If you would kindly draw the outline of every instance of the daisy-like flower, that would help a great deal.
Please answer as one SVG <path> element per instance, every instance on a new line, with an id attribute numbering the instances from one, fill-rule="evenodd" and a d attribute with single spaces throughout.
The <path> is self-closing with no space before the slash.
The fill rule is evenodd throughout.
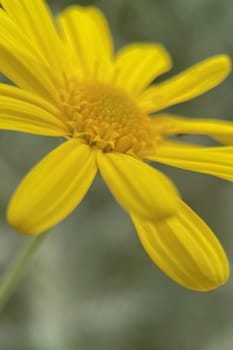
<path id="1" fill-rule="evenodd" d="M 129 214 L 135 226 L 143 246 L 153 261 L 169 276 L 178 283 L 190 289 L 203 291 L 216 288 L 228 279 L 229 271 L 228 261 L 221 245 L 208 226 L 183 202 L 171 181 L 162 173 L 148 165 L 147 161 L 155 161 L 186 169 L 210 174 L 228 180 L 233 180 L 233 158 L 231 146 L 203 147 L 171 141 L 168 136 L 179 133 L 206 134 L 224 143 L 232 144 L 233 127 L 231 123 L 212 120 L 191 120 L 166 114 L 153 114 L 168 107 L 191 99 L 211 89 L 223 81 L 230 71 L 230 59 L 223 55 L 215 56 L 195 65 L 182 73 L 162 83 L 149 86 L 153 80 L 171 68 L 171 59 L 166 50 L 159 44 L 131 44 L 114 54 L 111 36 L 105 19 L 100 11 L 93 7 L 84 8 L 77 6 L 71 7 L 54 19 L 43 0 L 1 0 L 2 8 L 0 12 L 0 71 L 13 82 L 14 86 L 0 84 L 0 128 L 48 136 L 64 137 L 64 142 L 37 164 L 22 181 L 10 202 L 7 215 L 9 223 L 24 234 L 39 234 L 61 221 L 80 203 L 99 171 L 110 190 L 120 204 Z"/>

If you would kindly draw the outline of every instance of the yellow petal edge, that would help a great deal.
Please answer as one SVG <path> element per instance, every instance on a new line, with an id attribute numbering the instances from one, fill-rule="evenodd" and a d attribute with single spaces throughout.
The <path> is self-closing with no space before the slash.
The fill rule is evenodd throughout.
<path id="1" fill-rule="evenodd" d="M 131 216 L 142 244 L 146 251 L 153 261 L 167 275 L 176 282 L 186 288 L 197 291 L 207 291 L 215 289 L 225 283 L 229 277 L 229 264 L 225 253 L 220 243 L 207 225 L 183 202 L 180 202 L 180 209 L 176 215 L 161 222 L 143 221 L 135 215 Z"/>

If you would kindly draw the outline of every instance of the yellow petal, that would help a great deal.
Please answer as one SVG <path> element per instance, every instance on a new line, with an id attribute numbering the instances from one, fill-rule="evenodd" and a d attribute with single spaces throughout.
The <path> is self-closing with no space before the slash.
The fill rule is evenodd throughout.
<path id="1" fill-rule="evenodd" d="M 185 203 L 181 202 L 180 209 L 175 216 L 160 222 L 144 221 L 135 215 L 131 216 L 134 223 L 140 239 L 146 251 L 153 261 L 162 271 L 175 281 L 186 288 L 198 291 L 206 291 L 214 289 L 222 285 L 228 280 L 229 274 L 229 266 L 227 258 L 221 245 L 211 230 Z"/>
<path id="2" fill-rule="evenodd" d="M 143 162 L 125 154 L 115 153 L 110 153 L 102 154 L 100 151 L 97 155 L 97 163 L 101 174 L 104 180 L 113 194 L 124 209 L 129 212 L 136 212 L 139 216 L 150 219 L 160 220 L 175 213 L 179 197 L 175 188 L 168 178 L 158 171 Z"/>
<path id="3" fill-rule="evenodd" d="M 185 144 L 176 147 L 175 143 L 165 142 L 157 148 L 155 155 L 148 156 L 148 159 L 153 160 L 176 167 L 185 169 L 197 172 L 213 175 L 233 182 L 233 147 L 201 147 L 189 146 L 185 147 Z"/>
<path id="4" fill-rule="evenodd" d="M 13 20 L 22 31 L 32 41 L 32 46 L 36 46 L 46 59 L 53 67 L 57 69 L 58 73 L 61 69 L 61 65 L 63 65 L 63 58 L 61 42 L 60 42 L 52 16 L 44 0 L 35 0 L 31 1 L 25 0 L 2 0 L 2 5 L 11 19 Z"/>
<path id="5" fill-rule="evenodd" d="M 58 18 L 64 40 L 64 41 L 74 55 L 78 66 L 82 67 L 83 73 L 87 78 L 100 78 L 104 79 L 104 75 L 108 77 L 109 71 L 111 68 L 112 51 L 113 51 L 110 32 L 106 21 L 102 13 L 96 7 L 87 7 L 85 8 L 77 6 L 72 6 L 62 13 Z"/>
<path id="6" fill-rule="evenodd" d="M 184 134 L 206 134 L 216 139 L 222 140 L 223 143 L 229 144 L 233 144 L 233 122 L 227 121 L 218 120 L 210 119 L 190 119 L 179 116 L 168 114 L 162 114 L 151 118 L 151 122 L 153 126 L 154 131 L 162 133 L 165 135 Z"/>
<path id="7" fill-rule="evenodd" d="M 14 48 L 6 43 L 0 43 L 0 71 L 8 78 L 17 85 L 22 88 L 33 92 L 52 102 L 57 101 L 58 99 L 58 94 L 57 87 L 48 75 L 45 67 L 39 65 L 29 53 L 21 50 L 20 45 L 16 48 Z"/>
<path id="8" fill-rule="evenodd" d="M 94 44 L 98 47 L 99 52 L 108 57 L 106 58 L 111 58 L 113 54 L 113 43 L 111 33 L 107 22 L 106 19 L 101 11 L 96 7 L 94 7 L 90 6 L 85 9 L 88 16 L 92 19 L 93 23 L 93 27 L 94 31 L 93 34 L 95 34 L 98 41 L 99 42 Z"/>
<path id="9" fill-rule="evenodd" d="M 136 95 L 145 89 L 145 87 L 151 83 L 155 78 L 162 74 L 166 72 L 170 69 L 172 65 L 170 57 L 167 51 L 161 45 L 151 44 L 133 44 L 127 46 L 121 50 L 118 54 L 116 58 L 116 74 L 115 83 L 120 86 Z"/>
<path id="10" fill-rule="evenodd" d="M 17 92 L 17 88 L 10 87 L 4 91 L 0 84 L 0 129 L 12 130 L 25 132 L 35 134 L 51 136 L 66 136 L 70 134 L 70 132 L 68 128 L 57 116 L 52 114 L 46 107 L 50 107 L 50 105 L 41 105 L 41 100 L 36 98 L 33 99 L 33 95 L 25 93 L 21 90 L 18 89 L 18 94 Z M 10 90 L 14 96 L 4 95 L 8 90 Z"/>
<path id="11" fill-rule="evenodd" d="M 60 119 L 62 118 L 61 112 L 59 108 L 54 104 L 50 103 L 46 100 L 35 94 L 29 91 L 10 85 L 4 84 L 0 84 L 0 97 L 7 97 L 30 103 L 31 104 L 35 105 L 45 110 Z"/>
<path id="12" fill-rule="evenodd" d="M 20 27 L 14 22 L 12 20 L 6 12 L 2 10 L 0 10 L 0 42 L 3 43 L 9 43 L 7 44 L 13 48 L 11 49 L 18 47 L 20 44 L 21 50 L 27 51 L 32 54 L 35 60 L 38 59 L 39 62 L 44 59 L 44 58 L 37 46 L 34 45 L 34 44 L 22 30 L 22 28 Z"/>
<path id="13" fill-rule="evenodd" d="M 24 234 L 38 234 L 50 228 L 66 217 L 80 202 L 88 190 L 95 176 L 97 168 L 94 154 L 88 146 L 79 144 L 75 139 L 67 142 L 58 147 L 33 168 L 21 183 L 12 198 L 8 210 L 8 220 L 11 225 Z"/>
<path id="14" fill-rule="evenodd" d="M 190 100 L 210 90 L 222 82 L 228 75 L 231 69 L 231 61 L 229 57 L 224 55 L 218 55 L 220 56 L 215 56 L 199 63 L 170 79 L 164 82 L 147 89 L 140 97 L 140 104 L 142 108 L 148 112 L 154 112 L 185 101 Z"/>
<path id="15" fill-rule="evenodd" d="M 233 127 L 230 125 L 228 132 L 222 133 L 223 132 L 210 135 L 213 138 L 217 141 L 225 145 L 232 145 L 233 147 L 233 134 L 231 128 Z"/>

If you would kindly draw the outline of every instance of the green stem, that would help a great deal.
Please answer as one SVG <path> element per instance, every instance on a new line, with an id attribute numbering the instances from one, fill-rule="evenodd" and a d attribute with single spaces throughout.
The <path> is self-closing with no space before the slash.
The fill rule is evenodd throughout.
<path id="1" fill-rule="evenodd" d="M 41 234 L 33 237 L 23 250 L 16 258 L 14 262 L 10 267 L 3 278 L 2 282 L 0 284 L 0 311 L 4 307 L 12 294 L 21 276 L 34 253 L 47 234 Z"/>

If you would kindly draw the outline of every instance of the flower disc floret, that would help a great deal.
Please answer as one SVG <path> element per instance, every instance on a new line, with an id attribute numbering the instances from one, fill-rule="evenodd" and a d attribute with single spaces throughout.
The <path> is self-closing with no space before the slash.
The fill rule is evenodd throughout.
<path id="1" fill-rule="evenodd" d="M 113 151 L 131 154 L 138 157 L 143 157 L 143 154 L 149 150 L 153 145 L 151 134 L 151 122 L 149 116 L 140 109 L 134 100 L 130 97 L 128 93 L 123 90 L 113 87 L 109 84 L 92 82 L 81 84 L 76 84 L 71 91 L 64 102 L 65 111 L 68 120 L 67 122 L 71 128 L 72 137 L 78 139 L 83 143 L 90 145 L 91 147 L 100 149 L 104 152 L 109 152 Z"/>

